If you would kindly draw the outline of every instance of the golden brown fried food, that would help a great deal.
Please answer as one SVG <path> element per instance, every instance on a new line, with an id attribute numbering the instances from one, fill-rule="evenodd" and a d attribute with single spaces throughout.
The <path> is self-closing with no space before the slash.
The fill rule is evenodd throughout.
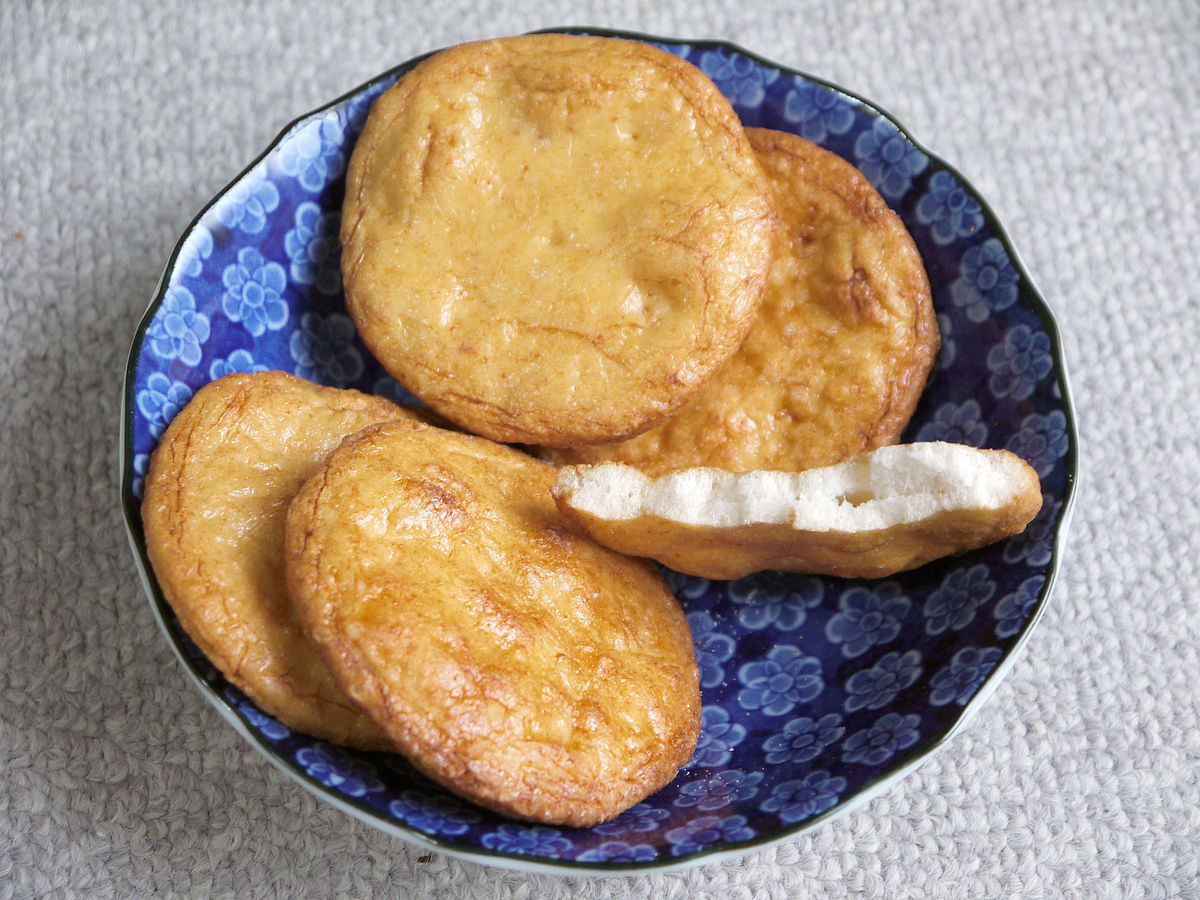
<path id="1" fill-rule="evenodd" d="M 1012 453 L 939 442 L 884 447 L 835 465 L 794 473 L 770 471 L 735 473 L 709 468 L 686 469 L 653 478 L 620 463 L 562 468 L 552 490 L 560 508 L 575 525 L 601 543 L 626 553 L 653 558 L 678 571 L 716 579 L 732 579 L 763 569 L 852 577 L 882 577 L 919 566 L 936 558 L 979 547 L 1021 532 L 1041 508 L 1042 497 L 1038 477 L 1031 467 Z"/>
<path id="2" fill-rule="evenodd" d="M 289 509 L 286 542 L 288 582 L 302 619 L 343 688 L 381 724 L 403 754 L 426 775 L 481 805 L 509 815 L 559 824 L 586 825 L 607 820 L 669 782 L 695 749 L 700 715 L 698 675 L 690 633 L 681 609 L 649 563 L 615 554 L 566 528 L 549 494 L 554 468 L 500 444 L 411 422 L 397 422 L 367 429 L 344 443 L 301 490 Z"/>
<path id="3" fill-rule="evenodd" d="M 770 241 L 776 222 L 765 177 L 730 104 L 697 68 L 648 44 L 608 38 L 542 34 L 460 45 L 418 64 L 376 102 L 350 161 L 342 223 L 343 271 L 348 307 L 365 342 L 389 372 L 435 410 L 469 430 L 500 441 L 563 446 L 620 439 L 647 429 L 690 399 L 739 346 L 754 317 L 770 263 Z"/>
<path id="4" fill-rule="evenodd" d="M 317 385 L 282 372 L 228 375 L 201 388 L 165 431 L 148 468 L 142 512 L 147 549 L 157 580 L 185 631 L 227 679 L 285 725 L 334 742 L 375 749 L 391 746 L 381 730 L 341 691 L 302 630 L 288 595 L 283 568 L 283 528 L 288 504 L 300 486 L 344 437 L 372 424 L 406 416 L 404 409 L 382 398 Z"/>
<path id="5" fill-rule="evenodd" d="M 859 453 L 896 442 L 915 408 L 940 343 L 928 282 L 920 256 L 901 221 L 855 167 L 799 136 L 751 127 L 746 132 L 771 182 L 781 221 L 771 274 L 757 319 L 740 349 L 694 401 L 660 426 L 622 443 L 545 452 L 547 459 L 568 464 L 621 461 L 653 475 L 686 467 L 710 466 L 735 471 L 762 469 L 794 471 L 835 463 Z"/>

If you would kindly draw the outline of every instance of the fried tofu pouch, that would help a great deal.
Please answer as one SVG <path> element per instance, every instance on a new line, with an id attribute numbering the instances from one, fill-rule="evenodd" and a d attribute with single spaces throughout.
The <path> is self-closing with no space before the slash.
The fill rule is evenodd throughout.
<path id="1" fill-rule="evenodd" d="M 650 428 L 692 398 L 736 350 L 753 321 L 768 273 L 776 217 L 765 177 L 730 103 L 698 67 L 640 41 L 561 34 L 538 34 L 458 45 L 421 62 L 375 102 L 349 163 L 341 232 L 346 303 L 364 341 L 390 374 L 441 415 L 468 430 L 498 441 L 561 446 L 617 440 Z"/>
<path id="2" fill-rule="evenodd" d="M 567 528 L 549 493 L 554 467 L 492 441 L 409 422 L 396 422 L 366 429 L 345 442 L 301 489 L 288 512 L 285 543 L 288 582 L 300 617 L 342 688 L 373 717 L 416 768 L 454 792 L 504 815 L 550 823 L 583 826 L 608 820 L 669 782 L 694 751 L 700 722 L 698 674 L 691 636 L 682 611 L 653 565 L 608 550 Z"/>
<path id="3" fill-rule="evenodd" d="M 562 468 L 551 490 L 561 510 L 582 532 L 621 552 L 652 558 L 680 572 L 716 579 L 733 579 L 763 569 L 847 577 L 882 577 L 917 567 L 937 558 L 984 546 L 1022 531 L 1041 508 L 1042 496 L 1036 471 L 1013 453 L 940 442 L 887 446 L 835 465 L 798 472 L 759 471 L 735 473 L 709 468 L 685 469 L 654 478 L 617 463 Z"/>
<path id="4" fill-rule="evenodd" d="M 712 467 L 731 471 L 772 470 L 794 471 L 831 464 L 899 440 L 922 392 L 941 341 L 928 281 L 919 252 L 901 220 L 860 172 L 845 160 L 794 134 L 747 127 L 749 140 L 770 182 L 781 225 L 775 239 L 771 271 L 757 317 L 741 347 L 695 399 L 657 427 L 623 442 L 543 452 L 544 457 L 563 464 L 622 462 L 654 475 L 681 468 Z"/>
<path id="5" fill-rule="evenodd" d="M 289 727 L 337 743 L 373 750 L 391 747 L 383 731 L 342 692 L 300 626 L 287 591 L 283 562 L 283 531 L 287 508 L 298 489 L 345 437 L 369 425 L 410 415 L 387 399 L 318 385 L 281 371 L 228 375 L 202 387 L 166 429 L 149 465 L 142 510 L 147 549 L 159 585 L 185 631 L 223 675 L 264 710 Z"/>

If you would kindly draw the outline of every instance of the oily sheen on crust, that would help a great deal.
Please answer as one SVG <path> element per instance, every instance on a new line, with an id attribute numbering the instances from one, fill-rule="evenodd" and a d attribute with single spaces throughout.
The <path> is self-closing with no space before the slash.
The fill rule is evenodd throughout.
<path id="1" fill-rule="evenodd" d="M 697 67 L 641 42 L 557 34 L 528 36 L 456 46 L 419 64 L 376 101 L 350 161 L 341 233 L 347 304 L 364 340 L 389 372 L 436 411 L 469 430 L 500 441 L 565 446 L 621 439 L 649 428 L 690 399 L 735 350 L 751 324 L 766 279 L 775 218 L 766 181 L 731 105 Z"/>
<path id="2" fill-rule="evenodd" d="M 288 596 L 283 566 L 283 530 L 287 507 L 296 491 L 343 438 L 366 426 L 408 415 L 402 408 L 383 398 L 321 386 L 282 372 L 228 375 L 201 388 L 165 431 L 148 469 L 142 513 L 147 548 L 158 583 L 185 631 L 226 678 L 288 727 L 338 743 L 376 750 L 391 746 L 382 731 L 340 690 L 301 627 Z"/>
<path id="3" fill-rule="evenodd" d="M 796 471 L 830 464 L 898 440 L 916 405 L 940 342 L 929 285 L 919 253 L 901 221 L 864 177 L 850 163 L 796 135 L 750 127 L 746 131 L 771 184 L 782 225 L 776 239 L 773 265 L 757 319 L 742 346 L 696 398 L 664 423 L 625 442 L 545 452 L 545 457 L 564 464 L 623 462 L 653 475 L 688 467 L 709 466 L 735 471 L 767 469 Z"/>
<path id="4" fill-rule="evenodd" d="M 396 422 L 366 430 L 345 442 L 299 492 L 288 513 L 286 545 L 288 583 L 302 620 L 343 688 L 382 726 L 400 751 L 421 771 L 458 794 L 509 816 L 580 827 L 609 819 L 669 782 L 695 749 L 700 715 L 698 676 L 691 637 L 681 609 L 650 564 L 611 552 L 566 528 L 549 494 L 553 467 L 490 441 L 409 422 Z"/>

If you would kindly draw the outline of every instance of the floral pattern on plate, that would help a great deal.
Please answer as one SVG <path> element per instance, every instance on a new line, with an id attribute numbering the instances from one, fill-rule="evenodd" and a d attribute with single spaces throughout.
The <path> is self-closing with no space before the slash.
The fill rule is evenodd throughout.
<path id="1" fill-rule="evenodd" d="M 393 755 L 339 749 L 279 725 L 223 680 L 183 634 L 140 555 L 159 615 L 185 664 L 226 714 L 236 716 L 261 749 L 312 790 L 352 808 L 379 827 L 464 856 L 507 865 L 614 870 L 671 866 L 782 839 L 877 791 L 940 743 L 1010 655 L 1023 643 L 1047 599 L 1074 484 L 1076 444 L 1071 406 L 1053 319 L 990 211 L 961 176 L 912 141 L 899 125 L 864 100 L 816 78 L 773 65 L 728 44 L 656 42 L 701 67 L 729 97 L 744 123 L 798 132 L 860 167 L 907 224 L 925 260 L 945 342 L 906 438 L 1009 448 L 1032 463 L 1042 479 L 1046 506 L 1020 537 L 879 582 L 761 573 L 729 583 L 665 573 L 693 628 L 701 671 L 703 730 L 694 756 L 672 783 L 610 822 L 585 830 L 510 821 L 448 794 Z M 409 399 L 359 340 L 342 295 L 337 234 L 346 163 L 372 102 L 413 63 L 408 63 L 296 122 L 198 217 L 181 240 L 131 350 L 124 415 L 124 505 L 134 543 L 142 546 L 138 507 L 147 460 L 167 423 L 203 384 L 228 373 L 283 369 L 321 382 Z"/>

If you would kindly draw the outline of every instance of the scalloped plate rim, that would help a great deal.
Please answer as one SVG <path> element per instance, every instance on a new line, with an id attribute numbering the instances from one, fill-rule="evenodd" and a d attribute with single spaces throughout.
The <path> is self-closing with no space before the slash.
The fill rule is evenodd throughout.
<path id="1" fill-rule="evenodd" d="M 124 374 L 119 434 L 120 500 L 125 528 L 141 582 L 156 621 L 189 678 L 228 723 L 275 767 L 317 797 L 357 819 L 416 846 L 475 863 L 541 874 L 604 876 L 674 871 L 727 860 L 782 843 L 861 807 L 916 770 L 967 725 L 1011 669 L 1044 614 L 1059 571 L 1074 509 L 1080 461 L 1076 415 L 1061 335 L 1057 320 L 993 209 L 964 174 L 915 139 L 899 120 L 875 103 L 831 81 L 768 59 L 728 40 L 672 38 L 618 29 L 581 26 L 540 29 L 531 33 L 586 34 L 697 48 L 722 48 L 788 75 L 798 76 L 836 92 L 894 125 L 909 143 L 928 157 L 930 163 L 952 174 L 980 205 L 987 226 L 1000 242 L 1035 304 L 1031 310 L 1041 321 L 1051 342 L 1055 379 L 1061 394 L 1068 445 L 1065 457 L 1066 481 L 1045 578 L 1033 611 L 1007 651 L 945 731 L 903 755 L 891 770 L 872 779 L 828 809 L 794 825 L 783 826 L 769 835 L 721 845 L 666 860 L 611 863 L 591 863 L 566 860 L 548 861 L 518 854 L 463 847 L 386 818 L 369 807 L 355 803 L 287 764 L 259 735 L 246 726 L 229 701 L 204 680 L 182 650 L 176 628 L 164 617 L 164 599 L 150 570 L 139 513 L 133 499 L 132 445 L 128 425 L 134 407 L 133 384 L 138 356 L 148 327 L 164 300 L 168 278 L 176 266 L 181 249 L 207 212 L 299 127 L 381 81 L 402 74 L 441 49 L 419 54 L 365 81 L 328 102 L 288 121 L 273 140 L 194 215 L 174 246 L 132 340 Z"/>

